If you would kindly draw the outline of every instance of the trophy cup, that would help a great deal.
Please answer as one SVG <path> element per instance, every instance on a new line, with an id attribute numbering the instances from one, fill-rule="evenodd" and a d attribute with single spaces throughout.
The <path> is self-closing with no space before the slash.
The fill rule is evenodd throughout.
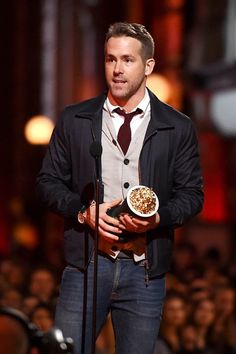
<path id="1" fill-rule="evenodd" d="M 136 216 L 143 218 L 147 218 L 154 215 L 157 211 L 159 207 L 159 201 L 157 196 L 155 192 L 150 188 L 142 185 L 138 185 L 129 189 L 127 196 L 121 204 L 114 207 L 108 210 L 107 209 L 107 214 L 112 217 L 117 218 L 123 213 L 127 213 L 131 215 Z M 118 235 L 120 242 L 128 242 L 131 238 L 134 239 L 138 234 L 133 234 L 129 232 L 123 232 L 122 235 Z"/>
<path id="2" fill-rule="evenodd" d="M 155 193 L 151 188 L 142 185 L 138 185 L 131 188 L 128 192 L 127 196 L 123 202 L 119 205 L 112 208 L 107 211 L 108 215 L 113 217 L 117 217 L 123 213 L 127 213 L 141 217 L 145 218 L 154 215 L 157 211 L 159 207 L 159 201 Z"/>
<path id="3" fill-rule="evenodd" d="M 159 207 L 159 201 L 157 196 L 154 191 L 150 188 L 142 185 L 138 185 L 133 187 L 128 191 L 127 196 L 123 202 L 119 205 L 112 208 L 107 211 L 107 215 L 117 218 L 123 213 L 127 213 L 131 215 L 140 217 L 145 218 L 153 216 L 157 211 Z M 120 236 L 120 242 L 127 242 L 128 237 L 132 236 L 132 234 L 127 232 Z"/>

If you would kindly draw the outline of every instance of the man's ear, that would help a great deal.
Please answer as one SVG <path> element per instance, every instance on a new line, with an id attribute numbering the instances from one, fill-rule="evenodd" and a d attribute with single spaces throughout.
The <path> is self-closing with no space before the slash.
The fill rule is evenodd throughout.
<path id="1" fill-rule="evenodd" d="M 152 73 L 155 65 L 155 61 L 154 58 L 151 58 L 146 61 L 145 71 L 145 75 L 148 76 Z"/>

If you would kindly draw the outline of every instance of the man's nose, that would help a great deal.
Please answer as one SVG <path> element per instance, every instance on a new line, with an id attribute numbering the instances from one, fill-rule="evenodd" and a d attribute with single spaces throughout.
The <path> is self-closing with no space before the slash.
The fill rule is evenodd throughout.
<path id="1" fill-rule="evenodd" d="M 123 72 L 123 66 L 121 62 L 119 61 L 117 61 L 114 68 L 114 72 L 117 73 L 115 74 Z"/>

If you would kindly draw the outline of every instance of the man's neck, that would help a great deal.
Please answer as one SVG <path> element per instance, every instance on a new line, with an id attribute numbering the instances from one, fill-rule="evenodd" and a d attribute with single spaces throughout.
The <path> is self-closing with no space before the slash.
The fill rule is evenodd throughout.
<path id="1" fill-rule="evenodd" d="M 108 97 L 111 104 L 115 106 L 117 105 L 123 108 L 126 112 L 130 112 L 134 110 L 143 99 L 145 95 L 145 89 L 142 94 L 136 95 L 133 96 L 128 99 L 122 99 L 112 96 L 111 92 L 109 90 L 108 95 Z"/>

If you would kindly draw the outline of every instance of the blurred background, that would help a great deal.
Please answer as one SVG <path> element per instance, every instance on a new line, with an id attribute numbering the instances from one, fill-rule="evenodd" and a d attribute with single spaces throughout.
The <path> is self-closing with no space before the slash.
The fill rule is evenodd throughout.
<path id="1" fill-rule="evenodd" d="M 45 153 L 49 137 L 60 112 L 66 105 L 86 99 L 98 94 L 105 89 L 103 65 L 103 46 L 105 34 L 109 25 L 117 21 L 139 22 L 145 25 L 154 37 L 156 44 L 156 65 L 154 73 L 147 83 L 159 98 L 190 116 L 196 125 L 199 139 L 205 192 L 205 205 L 201 214 L 177 232 L 172 274 L 180 280 L 182 273 L 194 259 L 196 272 L 203 278 L 206 269 L 226 277 L 229 285 L 236 288 L 236 230 L 236 25 L 236 0 L 230 0 L 40 0 L 10 0 L 3 2 L 0 26 L 1 46 L 1 99 L 0 162 L 1 166 L 0 183 L 0 246 L 2 298 L 6 289 L 21 290 L 28 294 L 28 285 L 18 279 L 19 275 L 12 275 L 13 280 L 9 280 L 9 275 L 14 267 L 26 276 L 31 268 L 45 265 L 58 276 L 63 266 L 62 239 L 62 221 L 56 216 L 41 208 L 34 195 L 35 180 Z M 181 280 L 182 284 L 196 278 L 196 274 Z"/>

